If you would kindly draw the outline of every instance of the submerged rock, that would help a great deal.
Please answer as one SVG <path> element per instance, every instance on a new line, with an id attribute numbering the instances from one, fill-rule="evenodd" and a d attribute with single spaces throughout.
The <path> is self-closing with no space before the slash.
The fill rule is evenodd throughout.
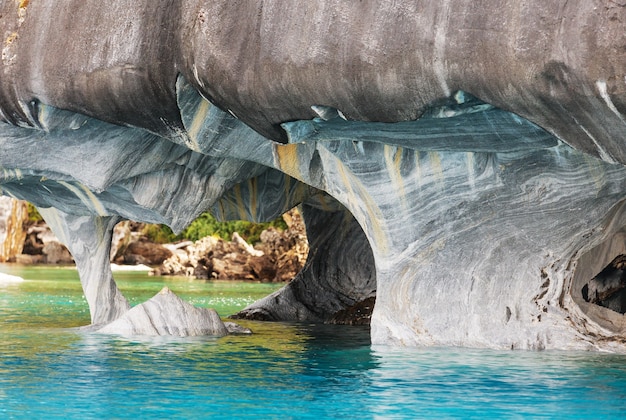
<path id="1" fill-rule="evenodd" d="M 225 336 L 230 332 L 214 309 L 199 308 L 185 302 L 177 296 L 168 288 L 164 287 L 159 293 L 149 300 L 132 308 L 117 319 L 97 330 L 101 333 L 126 335 L 175 336 Z"/>
<path id="2" fill-rule="evenodd" d="M 3 273 L 0 273 L 0 285 L 13 284 L 20 283 L 24 282 L 24 279 L 18 276 L 11 275 Z"/>
<path id="3" fill-rule="evenodd" d="M 252 334 L 252 332 L 249 328 L 245 327 L 233 322 L 224 322 L 224 324 L 228 330 L 229 334 L 240 335 L 247 335 Z"/>

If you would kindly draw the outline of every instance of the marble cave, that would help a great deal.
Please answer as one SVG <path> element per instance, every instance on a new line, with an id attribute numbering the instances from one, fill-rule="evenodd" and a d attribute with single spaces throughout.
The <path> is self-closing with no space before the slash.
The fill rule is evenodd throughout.
<path id="1" fill-rule="evenodd" d="M 130 305 L 115 284 L 108 259 L 113 227 L 123 219 L 165 224 L 180 231 L 205 210 L 224 220 L 268 221 L 300 205 L 311 246 L 307 266 L 281 290 L 242 310 L 237 317 L 267 320 L 325 322 L 358 303 L 376 298 L 371 320 L 372 344 L 460 346 L 506 349 L 576 349 L 626 352 L 626 2 L 622 0 L 529 0 L 355 1 L 321 0 L 291 4 L 276 0 L 221 1 L 193 0 L 78 1 L 0 0 L 1 57 L 0 70 L 0 193 L 32 202 L 75 257 L 94 329 L 114 330 L 121 317 L 132 331 Z M 179 316 L 183 304 L 160 306 L 163 318 Z"/>

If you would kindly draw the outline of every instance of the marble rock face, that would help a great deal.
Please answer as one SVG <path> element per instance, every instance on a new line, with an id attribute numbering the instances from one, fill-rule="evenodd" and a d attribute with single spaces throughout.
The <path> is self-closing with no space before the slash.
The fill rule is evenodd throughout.
<path id="1" fill-rule="evenodd" d="M 151 299 L 134 307 L 112 322 L 97 330 L 99 333 L 116 334 L 131 336 L 139 335 L 156 336 L 223 336 L 228 334 L 228 330 L 215 310 L 206 308 L 199 308 L 185 302 L 177 296 L 169 289 L 165 287 Z"/>
<path id="2" fill-rule="evenodd" d="M 626 322 L 623 315 L 621 268 L 604 269 L 625 254 L 626 141 L 626 8 L 614 1 L 484 1 L 478 8 L 474 0 L 375 2 L 314 1 L 290 8 L 280 1 L 214 2 L 191 0 L 98 2 L 71 0 L 60 5 L 53 2 L 0 2 L 0 23 L 4 37 L 0 67 L 0 186 L 3 193 L 33 202 L 74 255 L 94 325 L 105 325 L 125 315 L 131 308 L 113 280 L 108 260 L 113 226 L 124 219 L 167 224 L 178 231 L 207 209 L 222 219 L 270 220 L 301 204 L 311 245 L 307 265 L 289 286 L 242 311 L 240 317 L 328 322 L 375 297 L 371 318 L 372 342 L 411 345 L 456 345 L 499 348 L 626 350 Z"/>

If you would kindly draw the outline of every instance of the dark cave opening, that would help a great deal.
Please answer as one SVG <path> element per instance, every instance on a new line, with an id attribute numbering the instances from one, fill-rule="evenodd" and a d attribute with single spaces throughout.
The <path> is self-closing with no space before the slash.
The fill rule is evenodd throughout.
<path id="1" fill-rule="evenodd" d="M 376 270 L 374 256 L 366 234 L 350 211 L 331 197 L 325 195 L 322 203 L 318 197 L 301 204 L 300 208 L 305 223 L 309 247 L 306 263 L 300 272 L 280 290 L 252 304 L 229 318 L 235 319 L 246 319 L 268 321 L 307 322 L 342 325 L 370 325 L 376 298 Z"/>
<path id="2" fill-rule="evenodd" d="M 618 256 L 599 273 L 582 287 L 581 292 L 583 299 L 587 302 L 592 303 L 622 314 L 626 314 L 626 255 L 623 254 Z"/>

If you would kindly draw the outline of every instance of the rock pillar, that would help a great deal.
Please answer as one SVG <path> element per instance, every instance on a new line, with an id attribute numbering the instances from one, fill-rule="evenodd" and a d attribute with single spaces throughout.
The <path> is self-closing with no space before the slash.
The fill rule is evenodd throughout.
<path id="1" fill-rule="evenodd" d="M 301 206 L 309 240 L 309 253 L 305 267 L 292 281 L 279 291 L 247 307 L 234 317 L 263 320 L 282 321 L 337 322 L 355 322 L 351 319 L 335 320 L 335 315 L 348 310 L 361 302 L 376 297 L 376 276 L 373 255 L 367 239 L 362 229 L 349 211 L 330 197 L 325 197 L 325 209 L 311 201 Z M 369 317 L 366 313 L 366 320 L 369 324 Z"/>
<path id="2" fill-rule="evenodd" d="M 89 306 L 92 324 L 97 325 L 108 323 L 118 318 L 130 308 L 129 303 L 119 290 L 113 278 L 109 259 L 113 229 L 120 218 L 116 216 L 79 216 L 66 214 L 53 208 L 38 209 L 46 221 L 62 243 L 66 245 L 75 259 L 83 290 Z"/>

